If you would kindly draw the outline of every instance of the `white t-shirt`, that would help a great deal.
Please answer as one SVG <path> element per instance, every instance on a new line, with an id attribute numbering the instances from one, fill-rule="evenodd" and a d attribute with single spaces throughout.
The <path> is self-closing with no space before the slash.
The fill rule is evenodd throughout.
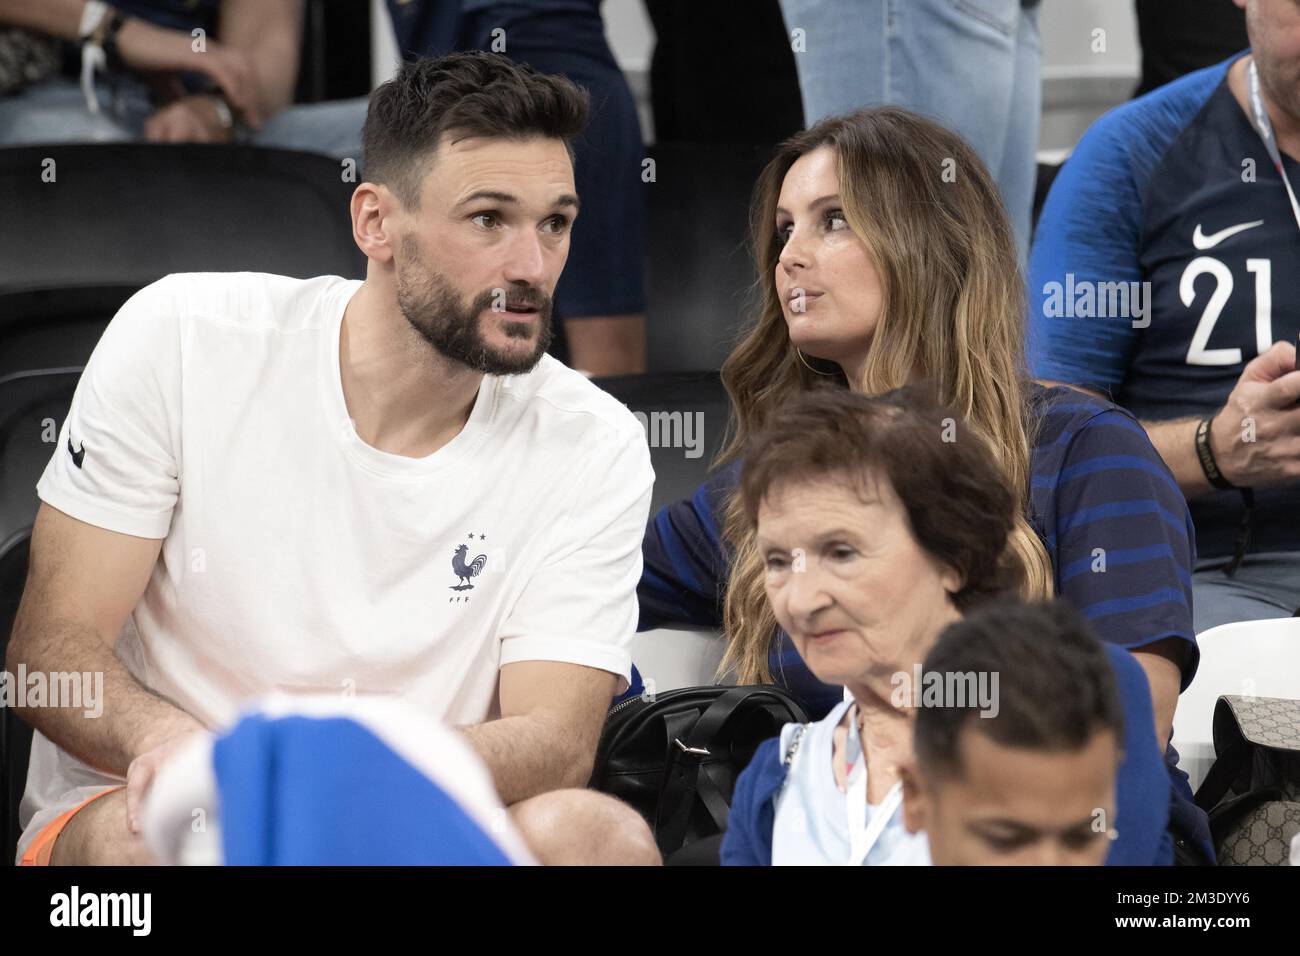
<path id="1" fill-rule="evenodd" d="M 150 581 L 117 643 L 117 654 L 142 683 L 212 726 L 231 720 L 242 703 L 270 692 L 396 695 L 450 725 L 475 724 L 498 716 L 498 669 L 508 662 L 541 660 L 576 663 L 630 678 L 630 643 L 639 617 L 636 596 L 653 476 L 643 430 L 625 406 L 549 355 L 524 376 L 484 376 L 469 420 L 455 438 L 429 457 L 413 459 L 379 451 L 359 439 L 348 416 L 340 378 L 339 337 L 344 307 L 361 283 L 334 277 L 299 280 L 263 274 L 173 274 L 138 292 L 124 305 L 102 336 L 79 383 L 56 450 L 36 488 L 42 501 L 84 522 L 131 535 L 165 539 Z M 121 782 L 82 764 L 36 733 L 22 816 L 31 838 L 35 813 L 75 802 L 76 789 Z"/>

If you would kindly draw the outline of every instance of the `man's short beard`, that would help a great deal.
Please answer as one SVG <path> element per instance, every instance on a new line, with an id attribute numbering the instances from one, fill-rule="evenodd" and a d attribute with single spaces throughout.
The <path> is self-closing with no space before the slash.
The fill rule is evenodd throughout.
<path id="1" fill-rule="evenodd" d="M 457 292 L 443 276 L 426 265 L 413 236 L 407 235 L 402 242 L 402 257 L 396 262 L 398 306 L 410 325 L 440 354 L 480 372 L 497 375 L 523 374 L 534 368 L 551 343 L 553 331 L 551 323 L 552 301 L 544 292 L 532 287 L 486 290 L 478 294 L 466 309 Z M 506 321 L 503 326 L 506 337 L 527 339 L 533 336 L 535 322 L 537 342 L 530 354 L 518 356 L 494 349 L 484 338 L 482 325 L 485 311 L 503 305 L 502 297 L 512 304 L 524 304 L 539 309 L 535 317 L 525 321 Z"/>
<path id="2" fill-rule="evenodd" d="M 1297 93 L 1296 82 L 1297 73 L 1293 63 L 1275 59 L 1272 55 L 1269 41 L 1273 38 L 1269 26 L 1257 7 L 1249 5 L 1246 12 L 1247 31 L 1251 44 L 1250 52 L 1259 73 L 1262 90 L 1272 104 L 1289 116 L 1293 122 L 1300 122 L 1300 97 Z M 1254 118 L 1249 105 L 1249 86 L 1247 85 L 1248 112 L 1254 126 Z"/>
<path id="3" fill-rule="evenodd" d="M 1266 59 L 1261 59 L 1256 55 L 1255 57 L 1263 91 L 1268 97 L 1270 102 L 1289 117 L 1293 123 L 1300 122 L 1300 97 L 1297 93 L 1294 83 L 1288 82 L 1295 75 L 1293 70 L 1285 74 L 1276 68 L 1272 62 Z M 1247 89 L 1247 96 L 1251 95 Z"/>

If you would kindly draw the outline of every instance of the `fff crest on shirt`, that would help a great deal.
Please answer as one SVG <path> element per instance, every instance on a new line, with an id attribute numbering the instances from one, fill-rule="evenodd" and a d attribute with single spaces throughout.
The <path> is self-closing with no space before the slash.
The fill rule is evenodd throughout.
<path id="1" fill-rule="evenodd" d="M 441 579 L 447 581 L 448 603 L 468 603 L 478 588 L 498 577 L 505 567 L 504 549 L 494 543 L 487 532 L 467 531 L 463 537 L 447 551 L 443 559 L 446 563 L 439 569 Z"/>

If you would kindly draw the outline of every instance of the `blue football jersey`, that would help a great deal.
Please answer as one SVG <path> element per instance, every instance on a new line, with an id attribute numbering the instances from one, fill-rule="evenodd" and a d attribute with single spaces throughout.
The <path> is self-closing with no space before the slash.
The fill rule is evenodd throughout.
<path id="1" fill-rule="evenodd" d="M 1036 377 L 1085 386 L 1107 394 L 1145 421 L 1202 416 L 1221 408 L 1247 363 L 1280 339 L 1295 342 L 1300 328 L 1300 232 L 1280 178 L 1262 142 L 1227 84 L 1229 61 L 1185 77 L 1107 114 L 1090 129 L 1056 179 L 1039 223 L 1030 266 L 1030 365 Z M 1251 551 L 1300 550 L 1300 484 L 1259 490 Z M 1243 507 L 1237 492 L 1215 492 L 1190 502 L 1201 558 L 1232 554 Z M 1300 184 L 1300 163 L 1284 158 L 1289 178 Z"/>

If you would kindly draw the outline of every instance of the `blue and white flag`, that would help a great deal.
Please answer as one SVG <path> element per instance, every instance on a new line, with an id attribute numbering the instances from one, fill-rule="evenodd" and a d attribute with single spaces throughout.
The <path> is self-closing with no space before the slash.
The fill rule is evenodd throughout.
<path id="1" fill-rule="evenodd" d="M 164 766 L 149 792 L 144 811 L 145 840 L 161 862 L 171 864 L 284 865 L 506 865 L 535 863 L 494 789 L 487 768 L 461 735 L 392 698 L 269 697 L 217 735 L 202 735 Z"/>

